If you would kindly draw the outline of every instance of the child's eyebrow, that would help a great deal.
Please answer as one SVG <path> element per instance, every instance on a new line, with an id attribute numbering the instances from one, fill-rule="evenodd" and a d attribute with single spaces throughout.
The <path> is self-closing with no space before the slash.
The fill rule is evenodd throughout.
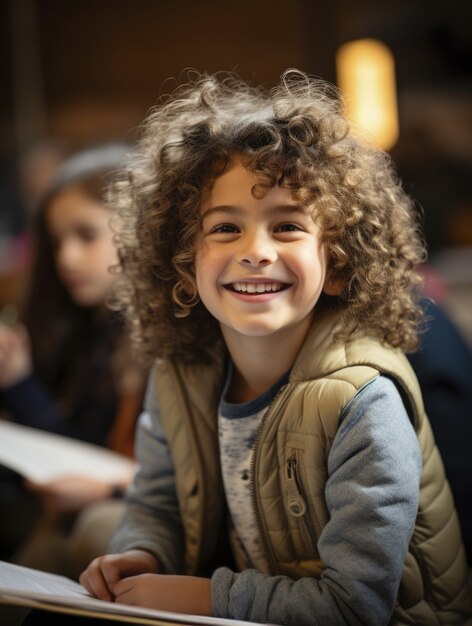
<path id="1" fill-rule="evenodd" d="M 220 206 L 210 207 L 203 212 L 202 217 L 202 221 L 209 217 L 215 214 L 225 214 L 236 215 L 242 213 L 242 209 L 233 206 L 227 205 L 222 205 Z"/>
<path id="2" fill-rule="evenodd" d="M 308 215 L 308 208 L 302 204 L 296 203 L 297 204 L 280 205 L 273 207 L 268 207 L 265 212 L 272 215 L 292 215 L 297 214 L 305 216 Z M 202 221 L 215 214 L 228 215 L 232 215 L 236 216 L 245 213 L 245 210 L 236 206 L 228 205 L 217 206 L 206 209 L 202 215 Z"/>

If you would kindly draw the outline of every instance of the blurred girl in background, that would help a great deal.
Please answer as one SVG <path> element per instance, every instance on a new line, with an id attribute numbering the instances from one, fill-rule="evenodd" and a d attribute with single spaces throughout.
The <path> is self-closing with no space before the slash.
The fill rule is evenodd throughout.
<path id="1" fill-rule="evenodd" d="M 109 175 L 125 165 L 126 147 L 113 144 L 83 151 L 66 160 L 59 169 L 37 215 L 36 248 L 29 291 L 21 324 L 10 326 L 0 323 L 0 391 L 7 413 L 19 423 L 100 445 L 129 456 L 133 454 L 135 420 L 141 409 L 145 374 L 132 360 L 121 319 L 106 306 L 117 276 L 110 269 L 118 260 L 109 223 L 111 212 L 104 203 L 103 195 Z M 75 576 L 91 555 L 102 548 L 121 513 L 121 497 L 129 481 L 113 484 L 78 476 L 69 476 L 44 484 L 26 483 L 27 493 L 39 496 L 42 511 L 41 522 L 13 558 L 21 564 Z M 7 533 L 12 531 L 19 514 L 18 505 L 28 501 L 23 483 L 16 479 L 16 489 L 12 491 L 12 478 L 5 470 L 4 478 L 9 496 L 3 499 L 1 517 Z M 11 549 L 22 539 L 17 537 L 12 542 Z M 95 532 L 89 533 L 90 523 Z"/>

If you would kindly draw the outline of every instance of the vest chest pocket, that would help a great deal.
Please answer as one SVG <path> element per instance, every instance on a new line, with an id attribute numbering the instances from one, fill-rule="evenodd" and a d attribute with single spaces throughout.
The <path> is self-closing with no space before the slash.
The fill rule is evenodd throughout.
<path id="1" fill-rule="evenodd" d="M 319 558 L 317 547 L 317 534 L 311 509 L 311 504 L 304 485 L 304 476 L 305 470 L 303 460 L 303 449 L 295 445 L 288 445 L 285 466 L 285 480 L 284 501 L 292 537 L 300 559 Z"/>

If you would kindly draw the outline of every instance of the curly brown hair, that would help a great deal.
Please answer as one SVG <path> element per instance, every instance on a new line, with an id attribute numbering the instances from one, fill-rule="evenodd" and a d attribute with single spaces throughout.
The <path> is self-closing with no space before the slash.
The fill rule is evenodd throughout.
<path id="1" fill-rule="evenodd" d="M 292 69 L 283 74 L 279 85 L 269 92 L 251 86 L 231 74 L 197 75 L 154 108 L 143 125 L 143 134 L 126 176 L 114 186 L 111 199 L 117 209 L 116 238 L 120 260 L 116 305 L 127 313 L 133 337 L 144 354 L 152 358 L 174 356 L 187 362 L 210 359 L 221 338 L 218 325 L 199 300 L 195 283 L 194 261 L 196 240 L 201 228 L 199 207 L 202 190 L 224 171 L 233 154 L 243 155 L 248 168 L 258 176 L 264 188 L 282 184 L 313 210 L 313 215 L 324 234 L 333 275 L 345 285 L 338 298 L 323 296 L 316 308 L 331 305 L 341 311 L 342 329 L 336 338 L 346 339 L 359 328 L 389 344 L 409 351 L 417 347 L 421 309 L 418 303 L 420 279 L 414 268 L 426 258 L 414 204 L 404 192 L 387 155 L 357 139 L 342 113 L 342 100 L 333 86 Z"/>

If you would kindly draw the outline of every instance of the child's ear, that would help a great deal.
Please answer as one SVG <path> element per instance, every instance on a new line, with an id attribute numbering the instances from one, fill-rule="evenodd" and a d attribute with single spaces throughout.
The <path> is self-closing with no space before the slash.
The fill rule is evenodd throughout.
<path id="1" fill-rule="evenodd" d="M 328 272 L 326 276 L 323 288 L 324 293 L 330 296 L 339 296 L 345 286 L 345 282 L 342 278 L 335 275 L 331 272 Z"/>

